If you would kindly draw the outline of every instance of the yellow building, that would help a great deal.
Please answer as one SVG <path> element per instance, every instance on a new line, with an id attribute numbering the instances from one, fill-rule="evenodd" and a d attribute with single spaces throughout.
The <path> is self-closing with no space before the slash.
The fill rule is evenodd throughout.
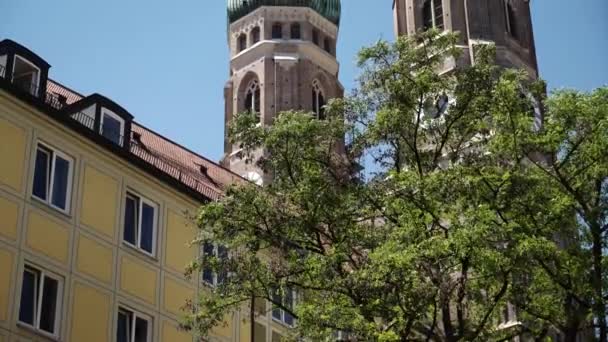
<path id="1" fill-rule="evenodd" d="M 97 94 L 84 96 L 48 78 L 49 64 L 28 49 L 9 39 L 0 42 L 0 342 L 43 341 L 87 342 L 117 341 L 140 342 L 201 340 L 178 329 L 182 306 L 200 294 L 208 293 L 209 286 L 202 275 L 186 279 L 183 274 L 185 266 L 202 252 L 188 245 L 197 232 L 188 217 L 204 202 L 218 199 L 226 185 L 240 181 L 237 175 L 138 124 L 130 113 L 109 99 Z M 215 330 L 212 341 L 251 341 L 251 327 L 245 310 L 228 318 L 225 325 Z M 285 319 L 273 317 L 270 307 L 266 306 L 267 314 L 256 319 L 254 333 L 256 342 L 277 340 L 287 326 Z"/>

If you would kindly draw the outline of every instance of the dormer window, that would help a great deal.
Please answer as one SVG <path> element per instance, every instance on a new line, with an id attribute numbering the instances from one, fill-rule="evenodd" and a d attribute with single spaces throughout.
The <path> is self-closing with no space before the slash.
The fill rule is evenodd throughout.
<path id="1" fill-rule="evenodd" d="M 130 146 L 130 138 L 132 134 L 132 126 L 133 116 L 124 109 L 104 96 L 97 94 L 93 94 L 79 101 L 62 108 L 63 112 L 72 119 L 96 134 L 115 145 L 128 149 Z"/>
<path id="2" fill-rule="evenodd" d="M 105 108 L 102 108 L 101 115 L 100 134 L 115 143 L 122 146 L 123 136 L 125 121 L 121 117 Z"/>
<path id="3" fill-rule="evenodd" d="M 50 65 L 45 61 L 27 48 L 9 39 L 0 41 L 0 77 L 11 83 L 14 89 L 21 92 L 28 93 L 33 96 L 46 100 L 46 87 Z"/>
<path id="4" fill-rule="evenodd" d="M 41 73 L 39 68 L 32 63 L 23 58 L 16 54 L 13 65 L 12 78 L 12 83 L 23 90 L 35 96 L 38 96 L 40 81 L 40 77 Z"/>

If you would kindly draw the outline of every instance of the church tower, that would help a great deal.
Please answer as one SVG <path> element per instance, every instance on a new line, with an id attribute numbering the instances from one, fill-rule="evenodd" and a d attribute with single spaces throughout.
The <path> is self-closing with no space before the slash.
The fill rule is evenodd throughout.
<path id="1" fill-rule="evenodd" d="M 341 9 L 340 0 L 228 0 L 228 41 L 230 53 L 230 77 L 224 89 L 225 105 L 225 121 L 226 127 L 224 165 L 236 173 L 259 184 L 264 184 L 270 180 L 268 175 L 264 175 L 254 164 L 245 162 L 243 152 L 228 140 L 228 126 L 237 114 L 248 111 L 254 112 L 259 119 L 259 125 L 271 125 L 279 112 L 290 110 L 298 110 L 309 112 L 320 120 L 325 119 L 324 107 L 329 99 L 343 96 L 343 88 L 338 80 L 339 72 L 339 64 L 336 58 L 336 51 Z M 264 151 L 258 151 L 254 157 L 259 157 Z"/>
<path id="2" fill-rule="evenodd" d="M 532 78 L 538 78 L 538 71 L 529 0 L 394 0 L 393 7 L 395 34 L 400 35 L 411 35 L 419 31 L 431 28 L 456 32 L 460 34 L 460 45 L 465 50 L 460 60 L 447 61 L 446 69 L 474 63 L 474 49 L 477 44 L 493 43 L 496 47 L 496 62 L 501 66 L 526 70 Z"/>

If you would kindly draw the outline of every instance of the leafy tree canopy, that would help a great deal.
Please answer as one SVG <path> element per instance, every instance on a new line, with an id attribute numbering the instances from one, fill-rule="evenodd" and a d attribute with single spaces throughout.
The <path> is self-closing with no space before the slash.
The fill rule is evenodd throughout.
<path id="1" fill-rule="evenodd" d="M 558 331 L 570 337 L 596 328 L 602 341 L 606 341 L 607 261 L 606 257 L 608 148 L 608 88 L 592 92 L 558 91 L 546 99 L 544 84 L 517 70 L 505 70 L 494 65 L 494 47 L 481 45 L 475 55 L 475 65 L 443 73 L 446 59 L 453 62 L 462 58 L 456 36 L 431 31 L 415 37 L 401 37 L 394 43 L 380 42 L 359 52 L 359 65 L 362 71 L 358 88 L 349 98 L 333 100 L 327 108 L 328 120 L 318 120 L 307 113 L 282 112 L 270 126 L 256 126 L 254 115 L 240 114 L 231 128 L 232 140 L 247 152 L 264 149 L 264 158 L 252 161 L 273 177 L 273 182 L 262 187 L 247 183 L 230 188 L 222 200 L 203 206 L 197 218 L 201 236 L 195 243 L 219 243 L 231 251 L 229 259 L 204 257 L 191 263 L 191 273 L 209 267 L 226 279 L 214 289 L 214 296 L 205 296 L 187 318 L 184 325 L 205 335 L 231 311 L 243 309 L 247 314 L 251 300 L 265 300 L 297 318 L 293 336 L 318 341 L 329 340 L 334 331 L 343 331 L 362 341 L 501 341 L 523 334 L 540 340 Z M 293 289 L 298 294 L 295 307 L 280 299 Z"/>

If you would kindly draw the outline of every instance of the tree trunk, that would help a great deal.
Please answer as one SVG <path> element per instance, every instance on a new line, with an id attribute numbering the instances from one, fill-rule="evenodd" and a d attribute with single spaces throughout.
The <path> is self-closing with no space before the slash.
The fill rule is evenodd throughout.
<path id="1" fill-rule="evenodd" d="M 594 316 L 599 327 L 599 342 L 608 342 L 608 336 L 605 304 L 602 280 L 603 272 L 602 262 L 603 246 L 601 227 L 597 226 L 598 227 L 592 227 L 593 245 L 593 288 L 595 293 L 595 297 L 593 305 Z"/>

